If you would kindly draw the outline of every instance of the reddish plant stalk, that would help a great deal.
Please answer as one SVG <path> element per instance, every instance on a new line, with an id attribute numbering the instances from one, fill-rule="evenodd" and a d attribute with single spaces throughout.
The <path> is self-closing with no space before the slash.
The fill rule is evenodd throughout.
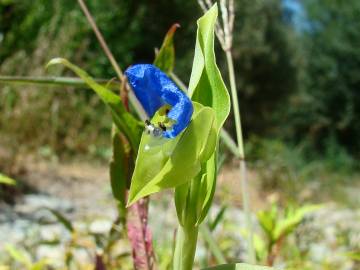
<path id="1" fill-rule="evenodd" d="M 134 262 L 134 270 L 153 270 L 154 266 L 155 258 L 152 245 L 152 238 L 150 230 L 147 224 L 148 216 L 148 203 L 149 199 L 145 198 L 127 209 L 127 219 L 126 223 L 130 242 L 132 246 L 132 250 Z M 117 63 L 102 34 L 98 28 L 94 19 L 83 0 L 78 0 L 80 6 L 84 13 L 96 36 L 102 48 L 112 65 L 119 79 L 122 83 L 120 90 L 121 99 L 128 111 L 129 110 L 128 97 L 128 88 L 125 76 L 123 75 L 122 71 Z M 142 109 L 139 108 L 139 106 L 135 106 L 139 115 L 143 117 L 144 113 Z M 136 100 L 132 100 L 136 105 Z"/>
<path id="2" fill-rule="evenodd" d="M 149 199 L 145 197 L 138 202 L 128 208 L 127 217 L 127 227 L 128 237 L 131 243 L 132 247 L 132 254 L 133 258 L 134 266 L 136 270 L 154 270 L 155 268 L 154 264 L 155 260 L 152 243 L 152 235 L 148 225 L 148 207 Z"/>

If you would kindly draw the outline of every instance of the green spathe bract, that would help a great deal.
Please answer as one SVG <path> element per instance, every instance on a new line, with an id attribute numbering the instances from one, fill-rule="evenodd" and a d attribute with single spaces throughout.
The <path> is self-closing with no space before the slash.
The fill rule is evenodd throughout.
<path id="1" fill-rule="evenodd" d="M 194 178 L 201 171 L 201 163 L 209 159 L 215 148 L 216 141 L 215 122 L 215 113 L 212 108 L 201 106 L 203 105 L 194 102 L 194 107 L 195 111 L 191 122 L 184 132 L 174 139 L 162 139 L 154 138 L 147 134 L 143 133 L 131 183 L 128 205 L 132 204 L 143 197 L 168 188 L 173 188 L 183 184 Z M 151 121 L 156 123 L 156 118 Z M 155 140 L 158 140 L 157 144 Z"/>
<path id="2" fill-rule="evenodd" d="M 193 100 L 210 107 L 214 109 L 216 116 L 216 145 L 218 142 L 218 135 L 220 130 L 230 111 L 230 99 L 225 85 L 223 81 L 219 70 L 216 64 L 214 49 L 214 29 L 218 12 L 216 4 L 205 15 L 198 20 L 198 28 L 195 49 L 195 53 L 189 87 L 189 94 Z M 206 216 L 211 204 L 216 184 L 216 151 L 214 151 L 209 159 L 201 164 L 201 170 L 194 180 L 197 183 L 186 186 L 181 186 L 175 190 L 175 200 L 178 217 L 181 224 L 183 225 L 191 223 L 195 226 L 199 225 Z M 185 206 L 190 202 L 192 205 Z M 186 200 L 189 196 L 189 201 Z"/>
<path id="3" fill-rule="evenodd" d="M 180 224 L 177 236 L 173 269 L 178 270 L 188 270 L 192 269 L 198 233 L 198 225 L 204 220 L 210 207 L 215 190 L 216 182 L 216 155 L 219 132 L 230 111 L 230 98 L 216 63 L 214 49 L 214 29 L 218 12 L 215 4 L 203 17 L 198 20 L 198 27 L 193 65 L 190 81 L 189 92 L 194 108 L 192 119 L 188 127 L 174 139 L 170 140 L 153 138 L 147 134 L 143 133 L 140 144 L 134 172 L 131 183 L 128 205 L 132 204 L 143 197 L 168 188 L 175 188 L 175 202 L 178 218 Z M 152 122 L 156 123 L 160 116 L 159 112 L 153 117 Z"/>
<path id="4" fill-rule="evenodd" d="M 169 74 L 173 71 L 174 66 L 175 62 L 175 51 L 173 39 L 174 34 L 177 28 L 180 27 L 178 24 L 174 24 L 169 30 L 166 35 L 164 39 L 163 43 L 155 59 L 153 64 L 159 68 L 166 73 Z"/>
<path id="5" fill-rule="evenodd" d="M 194 103 L 195 110 L 192 121 L 188 127 L 180 136 L 173 141 L 166 141 L 158 146 L 154 146 L 153 152 L 149 142 L 150 138 L 147 134 L 143 134 L 140 144 L 131 186 L 130 191 L 128 204 L 131 204 L 143 197 L 167 188 L 173 188 L 185 184 L 196 177 L 199 173 L 208 175 L 206 171 L 208 167 L 213 171 L 216 166 L 207 166 L 206 163 L 214 154 L 218 138 L 218 133 L 230 110 L 230 102 L 227 90 L 216 65 L 214 51 L 214 27 L 217 15 L 217 6 L 214 6 L 208 13 L 198 20 L 198 32 L 196 44 L 196 50 L 192 73 L 190 81 L 190 87 L 189 92 L 193 99 L 201 104 Z M 214 181 L 214 177 L 207 177 L 211 180 L 212 184 L 203 185 L 201 191 L 203 193 L 204 202 L 208 202 L 213 192 Z M 169 154 L 168 151 L 169 147 L 175 149 Z M 215 157 L 213 157 L 210 164 L 214 163 Z M 168 153 L 164 156 L 164 152 Z M 206 204 L 203 208 L 207 208 Z"/>
<path id="6" fill-rule="evenodd" d="M 196 176 L 182 185 L 175 188 L 175 203 L 179 222 L 178 235 L 175 248 L 173 269 L 178 270 L 188 270 L 192 269 L 195 252 L 199 224 L 203 221 L 207 214 L 211 204 L 215 190 L 216 182 L 216 155 L 217 147 L 210 151 L 205 154 L 208 159 L 202 159 L 200 166 L 200 170 Z M 192 100 L 200 103 L 205 106 L 211 107 L 214 111 L 215 115 L 214 137 L 215 145 L 217 145 L 219 132 L 230 111 L 230 99 L 227 90 L 215 61 L 214 44 L 214 29 L 218 12 L 215 4 L 203 17 L 198 20 L 198 28 L 196 41 L 195 54 L 191 76 L 189 90 L 189 94 Z"/>
<path id="7" fill-rule="evenodd" d="M 216 60 L 214 50 L 214 29 L 218 13 L 217 5 L 214 5 L 205 15 L 198 20 L 198 26 L 193 65 L 189 86 L 189 94 L 192 100 L 213 108 L 216 113 L 217 127 L 219 131 L 230 112 L 230 98 L 225 85 L 222 79 L 221 74 L 216 64 Z"/>

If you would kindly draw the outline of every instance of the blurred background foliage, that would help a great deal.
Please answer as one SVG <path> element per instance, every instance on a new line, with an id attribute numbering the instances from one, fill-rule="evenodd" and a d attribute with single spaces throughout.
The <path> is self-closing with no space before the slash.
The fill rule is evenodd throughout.
<path id="1" fill-rule="evenodd" d="M 245 141 L 251 181 L 250 186 L 257 191 L 251 197 L 254 209 L 274 201 L 285 209 L 291 204 L 338 202 L 347 207 L 358 209 L 359 201 L 360 100 L 360 51 L 357 46 L 360 42 L 360 0 L 236 0 L 236 19 L 233 52 Z M 27 155 L 54 160 L 90 159 L 98 161 L 108 161 L 111 154 L 110 143 L 111 123 L 110 114 L 93 92 L 69 87 L 54 87 L 27 85 L 0 85 L 0 171 L 16 178 L 21 174 L 16 164 L 26 167 L 26 162 L 21 162 L 22 157 Z M 0 75 L 39 76 L 75 76 L 59 66 L 47 72 L 44 67 L 50 59 L 60 56 L 69 59 L 96 77 L 110 80 L 116 76 L 77 3 L 73 0 L 0 0 Z M 155 48 L 160 46 L 166 32 L 173 23 L 181 24 L 175 35 L 176 59 L 175 72 L 186 84 L 189 80 L 192 63 L 196 28 L 195 21 L 202 13 L 196 1 L 170 0 L 147 1 L 115 0 L 85 0 L 118 62 L 123 69 L 134 63 L 154 61 Z M 317 268 L 308 264 L 319 251 L 308 250 L 314 236 L 325 234 L 332 225 L 337 238 L 329 240 L 329 259 L 337 252 L 333 247 L 338 245 L 340 251 L 349 250 L 356 270 L 359 264 L 359 248 L 357 219 L 350 210 L 336 213 L 331 209 L 315 219 L 316 230 L 304 224 L 284 242 L 282 257 L 298 266 L 288 269 L 343 269 L 338 267 L 322 265 Z M 228 218 L 219 218 L 222 228 L 218 241 L 228 258 L 239 258 L 239 254 L 231 254 L 239 244 L 237 237 L 241 223 L 234 225 L 235 214 L 229 209 Z M 228 162 L 223 170 L 225 181 L 220 179 L 217 194 L 222 198 L 216 203 L 223 204 L 229 201 L 238 209 L 239 196 L 235 183 L 239 180 L 233 172 L 234 163 Z M 17 186 L 1 186 L 0 199 L 13 202 L 20 189 L 30 189 L 25 182 L 17 181 Z M 224 77 L 227 81 L 227 67 L 222 50 L 217 45 L 217 59 Z M 52 186 L 64 179 L 55 175 L 35 175 L 36 179 L 49 178 Z M 269 217 L 284 220 L 286 216 L 279 208 L 278 212 L 267 212 Z M 231 115 L 225 128 L 235 136 L 234 122 Z M 170 263 L 167 251 L 159 254 L 162 264 Z M 263 251 L 270 253 L 267 237 L 261 240 Z M 227 152 L 222 147 L 219 158 L 224 162 Z M 97 185 L 96 178 L 103 179 L 90 171 L 90 178 Z M 47 169 L 56 173 L 57 162 Z M 336 226 L 345 227 L 342 234 L 335 230 Z M 163 224 L 159 223 L 157 227 L 163 236 Z M 88 169 L 79 168 L 82 176 Z M 232 198 L 228 189 L 236 193 Z"/>
<path id="2" fill-rule="evenodd" d="M 303 1 L 259 0 L 254 1 L 236 0 L 237 18 L 235 27 L 233 52 L 245 133 L 250 142 L 250 158 L 267 151 L 265 143 L 257 143 L 262 139 L 279 141 L 287 146 L 301 148 L 300 155 L 306 160 L 312 160 L 333 154 L 336 158 L 340 152 L 346 165 L 352 167 L 350 160 L 359 156 L 360 116 L 360 96 L 357 91 L 359 85 L 360 53 L 357 47 L 360 37 L 357 15 L 360 11 L 360 3 L 356 1 L 307 0 Z M 27 86 L 2 86 L 0 93 L 0 143 L 15 153 L 32 150 L 43 155 L 70 156 L 77 153 L 107 158 L 109 153 L 110 120 L 105 108 L 91 91 Z M 54 1 L 40 0 L 27 1 L 13 0 L 0 0 L 0 75 L 47 76 L 44 66 L 50 58 L 61 56 L 70 59 L 96 77 L 112 79 L 115 75 L 75 0 Z M 196 27 L 193 23 L 202 12 L 195 1 L 129 1 L 109 0 L 105 1 L 87 0 L 89 7 L 120 65 L 124 69 L 132 63 L 153 61 L 155 47 L 159 47 L 168 28 L 175 22 L 182 24 L 175 36 L 177 61 L 175 71 L 184 82 L 188 82 L 192 61 Z M 219 64 L 226 73 L 225 62 L 219 49 Z M 227 122 L 227 129 L 233 132 L 233 120 Z M 58 68 L 57 75 L 73 75 Z"/>

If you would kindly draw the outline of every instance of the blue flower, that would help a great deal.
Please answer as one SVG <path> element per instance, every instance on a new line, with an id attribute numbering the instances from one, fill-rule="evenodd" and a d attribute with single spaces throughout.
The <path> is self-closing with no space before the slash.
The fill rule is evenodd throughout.
<path id="1" fill-rule="evenodd" d="M 193 106 L 191 101 L 185 93 L 179 89 L 169 77 L 159 69 L 153 65 L 149 64 L 138 64 L 130 67 L 125 71 L 128 81 L 134 91 L 136 96 L 142 105 L 149 117 L 152 117 L 163 105 L 170 105 L 171 108 L 167 114 L 167 117 L 175 122 L 170 129 L 168 129 L 163 132 L 163 136 L 167 138 L 174 138 L 187 127 L 191 119 L 193 112 Z"/>

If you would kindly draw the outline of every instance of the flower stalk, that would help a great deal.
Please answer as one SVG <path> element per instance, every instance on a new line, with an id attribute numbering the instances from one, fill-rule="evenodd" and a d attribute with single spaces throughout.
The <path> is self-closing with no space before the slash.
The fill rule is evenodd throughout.
<path id="1" fill-rule="evenodd" d="M 239 105 L 237 91 L 236 87 L 235 74 L 231 50 L 230 48 L 225 51 L 228 66 L 229 78 L 230 82 L 231 96 L 233 107 L 235 122 L 236 133 L 237 141 L 240 163 L 239 169 L 240 175 L 240 182 L 241 186 L 243 203 L 243 207 L 245 214 L 246 226 L 248 230 L 248 259 L 250 263 L 255 264 L 256 260 L 255 255 L 255 250 L 253 244 L 253 230 L 250 211 L 248 191 L 247 174 L 245 156 L 244 149 L 243 136 L 241 124 Z"/>
<path id="2" fill-rule="evenodd" d="M 192 270 L 193 266 L 196 249 L 198 233 L 198 226 L 188 226 L 182 227 L 184 226 L 179 225 L 177 231 L 176 239 L 176 243 L 174 255 L 173 270 Z"/>

